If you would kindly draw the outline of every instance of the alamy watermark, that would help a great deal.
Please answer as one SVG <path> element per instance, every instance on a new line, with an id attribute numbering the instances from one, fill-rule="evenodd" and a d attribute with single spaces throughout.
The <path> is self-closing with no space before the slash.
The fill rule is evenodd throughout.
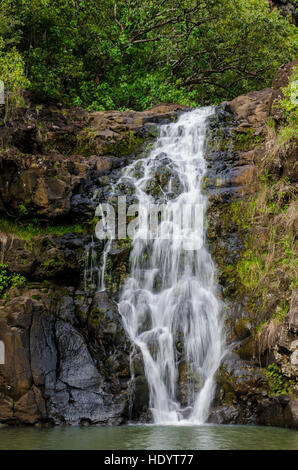
<path id="1" fill-rule="evenodd" d="M 183 245 L 183 249 L 188 250 L 194 250 L 199 249 L 203 246 L 204 232 L 203 222 L 204 214 L 204 204 L 200 203 L 190 203 L 172 202 L 165 204 L 134 204 L 127 206 L 125 196 L 119 196 L 118 199 L 117 211 L 114 206 L 108 203 L 99 204 L 96 210 L 95 215 L 101 219 L 97 222 L 95 230 L 96 237 L 101 240 L 112 239 L 129 239 L 152 240 L 156 239 L 165 240 L 170 240 L 175 243 Z"/>
<path id="2" fill-rule="evenodd" d="M 4 342 L 0 340 L 0 365 L 3 365 L 5 362 L 5 346 Z"/>
<path id="3" fill-rule="evenodd" d="M 1 79 L 0 82 L 0 105 L 6 104 L 5 103 L 5 88 L 4 83 Z"/>

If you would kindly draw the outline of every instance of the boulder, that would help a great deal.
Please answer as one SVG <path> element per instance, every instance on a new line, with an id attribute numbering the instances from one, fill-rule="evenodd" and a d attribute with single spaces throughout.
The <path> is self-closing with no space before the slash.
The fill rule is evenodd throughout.
<path id="1" fill-rule="evenodd" d="M 266 88 L 266 89 L 242 95 L 236 98 L 229 103 L 230 108 L 236 117 L 238 125 L 238 129 L 259 129 L 264 126 L 269 116 L 272 97 L 272 88 Z"/>

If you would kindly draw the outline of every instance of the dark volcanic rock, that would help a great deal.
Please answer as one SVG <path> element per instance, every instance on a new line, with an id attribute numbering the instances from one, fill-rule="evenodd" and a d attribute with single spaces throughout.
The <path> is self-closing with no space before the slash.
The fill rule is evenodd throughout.
<path id="1" fill-rule="evenodd" d="M 54 290 L 45 292 L 41 290 L 27 291 L 24 296 L 16 298 L 0 309 L 0 339 L 5 343 L 6 363 L 0 366 L 0 422 L 32 424 L 39 422 L 46 422 L 74 424 L 86 423 L 119 424 L 127 417 L 127 396 L 130 377 L 129 364 L 129 345 L 120 321 L 117 306 L 103 294 L 98 294 L 90 298 L 88 309 L 81 312 L 75 299 L 74 289 L 62 289 L 56 286 Z M 86 327 L 80 326 L 80 317 L 86 317 Z M 100 316 L 99 323 L 95 318 L 95 311 Z M 38 293 L 41 300 L 34 300 Z M 90 332 L 89 324 L 93 325 Z"/>

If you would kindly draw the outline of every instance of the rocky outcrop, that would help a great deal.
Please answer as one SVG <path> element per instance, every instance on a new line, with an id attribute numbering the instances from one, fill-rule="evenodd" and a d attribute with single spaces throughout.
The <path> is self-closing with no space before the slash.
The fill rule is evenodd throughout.
<path id="1" fill-rule="evenodd" d="M 257 303 L 262 299 L 252 299 L 251 291 L 240 281 L 241 270 L 249 269 L 251 265 L 247 252 L 251 235 L 268 238 L 265 225 L 255 222 L 255 226 L 250 225 L 248 220 L 243 220 L 246 201 L 253 201 L 260 190 L 260 173 L 263 163 L 275 143 L 268 138 L 267 123 L 270 117 L 278 124 L 282 116 L 281 112 L 275 105 L 277 100 L 282 97 L 281 87 L 286 86 L 296 61 L 280 68 L 273 83 L 273 87 L 241 96 L 219 107 L 211 123 L 210 136 L 207 155 L 208 171 L 205 186 L 209 196 L 208 234 L 210 249 L 218 267 L 218 278 L 222 295 L 225 305 L 225 326 L 227 342 L 227 352 L 217 376 L 217 394 L 210 420 L 217 423 L 231 423 L 254 424 L 298 427 L 297 414 L 298 375 L 297 364 L 297 290 L 293 291 L 289 311 L 285 317 L 277 320 L 274 314 L 280 300 L 281 289 L 268 294 L 268 307 L 260 309 Z M 297 180 L 297 143 L 292 142 L 285 147 L 278 148 L 268 162 L 266 171 L 276 178 L 286 178 L 294 187 Z M 282 288 L 287 298 L 288 284 Z M 271 389 L 279 381 L 279 391 Z M 266 368 L 273 364 L 275 369 Z"/>
<path id="2" fill-rule="evenodd" d="M 79 279 L 84 268 L 85 264 L 85 244 L 91 240 L 91 236 L 83 233 L 71 233 L 59 236 L 59 235 L 34 236 L 28 240 L 23 239 L 12 233 L 8 234 L 0 233 L 0 247 L 2 254 L 2 263 L 6 264 L 11 272 L 16 272 L 27 277 L 33 281 L 60 279 L 74 281 Z"/>
<path id="3" fill-rule="evenodd" d="M 242 95 L 236 98 L 229 103 L 230 109 L 235 116 L 237 123 L 237 130 L 248 129 L 253 129 L 259 133 L 261 132 L 268 119 L 269 115 L 272 97 L 272 88 L 268 88 L 263 90 L 249 93 L 245 95 Z"/>
<path id="4" fill-rule="evenodd" d="M 19 112 L 11 123 L 0 126 L 0 141 L 2 145 L 0 165 L 0 211 L 10 216 L 37 217 L 43 221 L 79 217 L 93 216 L 98 199 L 99 187 L 104 185 L 98 181 L 104 175 L 117 176 L 117 169 L 123 166 L 134 153 L 140 150 L 146 140 L 150 140 L 156 131 L 156 124 L 163 122 L 170 122 L 183 107 L 172 105 L 159 105 L 148 111 L 140 112 L 97 112 L 89 113 L 81 109 L 44 109 L 28 106 L 28 109 Z"/>

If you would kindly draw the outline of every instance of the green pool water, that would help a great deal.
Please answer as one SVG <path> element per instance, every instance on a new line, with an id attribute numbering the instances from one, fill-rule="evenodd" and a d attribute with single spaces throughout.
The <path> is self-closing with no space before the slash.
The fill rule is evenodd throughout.
<path id="1" fill-rule="evenodd" d="M 193 426 L 171 426 L 135 425 L 133 426 L 109 427 L 58 427 L 48 428 L 26 427 L 0 427 L 0 450 L 109 450 L 139 450 L 143 449 L 154 450 L 267 450 L 298 450 L 298 431 L 280 428 L 249 426 L 221 426 L 215 425 Z"/>

